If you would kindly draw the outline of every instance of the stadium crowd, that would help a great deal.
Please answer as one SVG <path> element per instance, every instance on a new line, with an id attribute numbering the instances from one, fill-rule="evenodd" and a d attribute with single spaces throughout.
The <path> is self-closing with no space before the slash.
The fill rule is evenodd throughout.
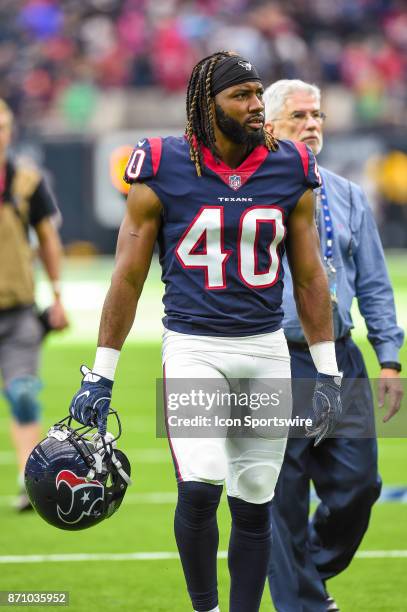
<path id="1" fill-rule="evenodd" d="M 98 101 L 110 90 L 121 96 L 129 91 L 157 87 L 171 94 L 184 91 L 191 68 L 199 58 L 220 48 L 232 48 L 251 59 L 259 68 L 266 83 L 281 78 L 302 78 L 319 84 L 334 101 L 334 112 L 330 113 L 330 128 L 340 127 L 341 117 L 344 112 L 349 122 L 401 125 L 405 123 L 406 91 L 402 83 L 406 71 L 407 27 L 407 9 L 403 0 L 303 0 L 258 2 L 247 0 L 102 0 L 2 0 L 0 7 L 0 97 L 4 97 L 15 111 L 22 129 L 29 133 L 50 117 L 56 119 L 56 125 L 67 131 L 77 131 L 87 124 Z"/>

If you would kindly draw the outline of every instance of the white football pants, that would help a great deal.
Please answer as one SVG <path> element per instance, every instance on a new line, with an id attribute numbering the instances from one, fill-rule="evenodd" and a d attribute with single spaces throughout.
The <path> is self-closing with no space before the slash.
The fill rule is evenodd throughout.
<path id="1" fill-rule="evenodd" d="M 290 357 L 283 330 L 271 333 L 245 337 L 231 338 L 196 336 L 178 333 L 166 330 L 163 337 L 163 355 L 164 387 L 167 417 L 171 409 L 175 410 L 170 402 L 181 387 L 186 390 L 190 379 L 204 379 L 203 386 L 227 395 L 234 392 L 238 380 L 243 379 L 246 396 L 258 398 L 260 393 L 278 391 L 283 399 L 277 408 L 267 404 L 261 411 L 261 416 L 291 418 L 291 400 Z M 236 437 L 227 437 L 228 426 L 222 430 L 216 429 L 216 435 L 212 437 L 214 430 L 209 428 L 208 438 L 205 433 L 196 438 L 196 431 L 190 438 L 184 427 L 180 438 L 179 428 L 167 426 L 168 437 L 179 481 L 197 481 L 220 485 L 226 483 L 227 494 L 251 503 L 262 504 L 272 499 L 284 456 L 288 431 L 288 427 L 271 427 L 261 425 L 253 429 L 248 428 L 250 435 L 243 434 Z M 222 416 L 233 418 L 237 412 L 241 414 L 240 408 L 233 404 L 222 407 Z M 246 408 L 252 418 L 256 417 L 257 411 Z M 184 412 L 188 410 L 188 403 L 184 400 Z"/>

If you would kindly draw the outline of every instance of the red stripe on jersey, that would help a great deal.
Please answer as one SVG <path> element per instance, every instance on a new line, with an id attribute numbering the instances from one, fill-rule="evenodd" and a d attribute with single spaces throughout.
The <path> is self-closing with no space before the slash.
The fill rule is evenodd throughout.
<path id="1" fill-rule="evenodd" d="M 148 140 L 150 145 L 152 162 L 152 167 L 154 176 L 157 174 L 160 163 L 162 151 L 162 140 L 159 136 L 155 138 L 149 138 Z"/>
<path id="2" fill-rule="evenodd" d="M 305 176 L 307 179 L 308 174 L 309 162 L 309 158 L 306 144 L 302 142 L 295 142 L 294 140 L 294 144 L 298 151 L 300 155 L 304 171 Z"/>

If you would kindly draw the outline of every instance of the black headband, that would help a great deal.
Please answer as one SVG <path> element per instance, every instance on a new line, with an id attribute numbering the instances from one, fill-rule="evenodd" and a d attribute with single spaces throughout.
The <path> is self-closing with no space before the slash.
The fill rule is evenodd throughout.
<path id="1" fill-rule="evenodd" d="M 217 63 L 213 71 L 211 86 L 211 93 L 213 97 L 225 89 L 232 86 L 246 82 L 253 81 L 257 81 L 261 82 L 261 79 L 256 68 L 247 60 L 239 56 L 228 56 Z"/>

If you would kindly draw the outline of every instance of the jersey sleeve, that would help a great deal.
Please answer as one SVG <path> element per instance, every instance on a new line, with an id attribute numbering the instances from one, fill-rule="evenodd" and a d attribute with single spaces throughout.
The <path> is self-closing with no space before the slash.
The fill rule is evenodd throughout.
<path id="1" fill-rule="evenodd" d="M 293 142 L 296 148 L 300 157 L 303 170 L 304 180 L 304 185 L 309 188 L 314 189 L 320 187 L 322 183 L 316 159 L 312 151 L 305 143 L 299 142 Z"/>
<path id="2" fill-rule="evenodd" d="M 143 182 L 156 177 L 160 165 L 162 149 L 162 138 L 146 138 L 138 141 L 137 145 L 132 152 L 126 167 L 124 175 L 124 181 L 130 185 L 136 182 Z"/>

